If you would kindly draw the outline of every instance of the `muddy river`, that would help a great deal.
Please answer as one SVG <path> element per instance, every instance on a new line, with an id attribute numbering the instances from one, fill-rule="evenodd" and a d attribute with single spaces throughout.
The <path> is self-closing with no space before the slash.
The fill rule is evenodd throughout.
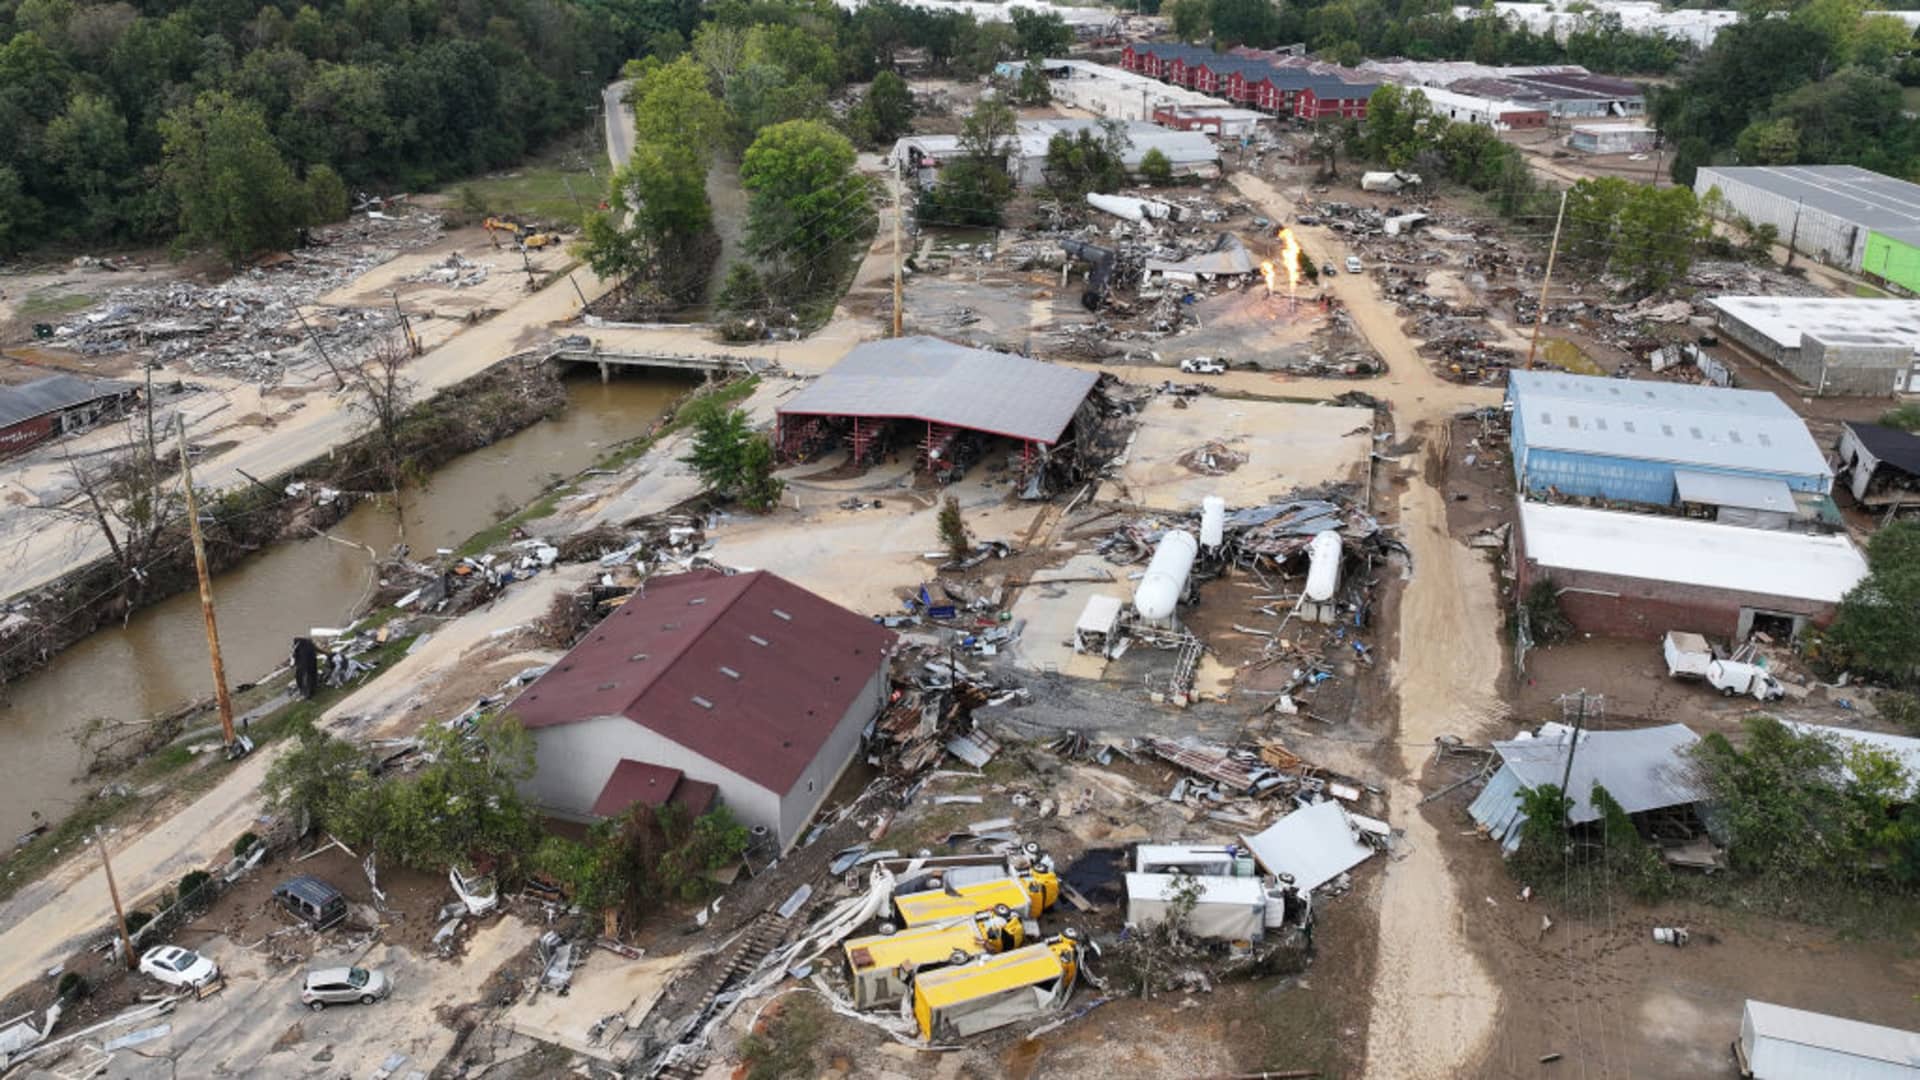
<path id="1" fill-rule="evenodd" d="M 55 821 L 104 780 L 80 780 L 87 759 L 75 736 L 94 720 L 138 720 L 211 695 L 211 682 L 197 595 L 188 591 L 136 614 L 124 628 L 102 630 L 65 651 L 41 671 L 0 690 L 0 837 L 12 837 L 30 829 L 35 811 Z M 606 385 L 584 367 L 567 378 L 568 409 L 562 414 L 452 462 L 403 499 L 406 541 L 417 555 L 430 555 L 435 547 L 453 547 L 519 508 L 555 482 L 588 467 L 611 444 L 640 435 L 692 382 L 671 377 L 618 375 Z M 311 628 L 344 625 L 369 594 L 373 550 L 385 554 L 400 539 L 400 519 L 389 502 L 361 504 L 327 534 L 278 545 L 217 576 L 214 593 L 228 679 L 237 684 L 260 678 L 285 662 L 292 638 Z"/>

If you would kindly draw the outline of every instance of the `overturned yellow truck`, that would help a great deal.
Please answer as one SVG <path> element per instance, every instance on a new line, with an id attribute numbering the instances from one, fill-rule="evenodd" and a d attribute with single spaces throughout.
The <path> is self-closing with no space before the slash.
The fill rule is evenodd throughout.
<path id="1" fill-rule="evenodd" d="M 1002 904 L 990 912 L 980 912 L 969 917 L 849 940 L 843 944 L 856 1008 L 866 1009 L 894 1004 L 906 997 L 912 978 L 941 965 L 965 963 L 983 955 L 1003 953 L 1022 946 L 1029 936 L 1029 924 Z"/>
<path id="2" fill-rule="evenodd" d="M 931 1041 L 963 1038 L 1054 1012 L 1068 1001 L 1080 972 L 1082 941 L 1077 933 L 1068 929 L 1058 938 L 974 961 L 918 974 L 912 981 L 912 1010 L 922 1038 Z"/>
<path id="3" fill-rule="evenodd" d="M 1013 912 L 1036 918 L 1058 901 L 1060 887 L 1059 876 L 1050 870 L 1037 868 L 955 885 L 949 881 L 943 888 L 894 896 L 894 906 L 902 924 L 911 927 L 950 922 L 1003 906 Z"/>

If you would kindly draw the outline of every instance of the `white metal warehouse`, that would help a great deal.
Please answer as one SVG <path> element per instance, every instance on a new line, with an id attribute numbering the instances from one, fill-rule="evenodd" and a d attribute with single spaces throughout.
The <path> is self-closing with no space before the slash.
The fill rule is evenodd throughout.
<path id="1" fill-rule="evenodd" d="M 1862 270 L 1870 231 L 1910 244 L 1920 244 L 1920 186 L 1848 164 L 1769 167 L 1701 167 L 1697 172 L 1693 190 L 1702 197 L 1716 187 L 1735 211 L 1758 224 L 1773 224 L 1782 243 L 1791 242 L 1792 249 L 1848 271 Z"/>

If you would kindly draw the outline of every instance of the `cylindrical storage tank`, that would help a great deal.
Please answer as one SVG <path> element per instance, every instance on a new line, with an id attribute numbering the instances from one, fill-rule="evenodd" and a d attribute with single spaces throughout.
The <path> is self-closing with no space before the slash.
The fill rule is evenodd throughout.
<path id="1" fill-rule="evenodd" d="M 1317 603 L 1325 602 L 1331 599 L 1338 585 L 1343 544 L 1338 533 L 1330 530 L 1317 534 L 1310 543 L 1308 549 L 1310 563 L 1305 590 L 1306 599 Z"/>
<path id="2" fill-rule="evenodd" d="M 1198 550 L 1197 542 L 1191 534 L 1181 530 L 1172 530 L 1165 534 L 1135 592 L 1134 605 L 1138 614 L 1145 619 L 1157 621 L 1171 617 L 1182 594 Z"/>
<path id="3" fill-rule="evenodd" d="M 1217 496 L 1206 496 L 1202 502 L 1202 515 L 1199 540 L 1202 548 L 1210 550 L 1219 548 L 1224 541 L 1224 521 L 1226 506 L 1224 499 Z"/>

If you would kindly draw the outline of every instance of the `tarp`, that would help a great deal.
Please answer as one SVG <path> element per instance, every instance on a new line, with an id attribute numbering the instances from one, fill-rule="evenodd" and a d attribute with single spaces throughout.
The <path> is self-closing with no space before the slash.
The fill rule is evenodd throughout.
<path id="1" fill-rule="evenodd" d="M 1138 928 L 1165 922 L 1179 901 L 1184 881 L 1197 883 L 1199 894 L 1186 922 L 1185 933 L 1201 939 L 1232 941 L 1257 941 L 1264 931 L 1267 896 L 1258 878 L 1132 873 L 1126 874 L 1128 924 Z"/>
<path id="2" fill-rule="evenodd" d="M 1360 840 L 1344 809 L 1335 801 L 1326 801 L 1295 811 L 1261 833 L 1242 839 L 1262 868 L 1270 874 L 1290 874 L 1296 887 L 1303 891 L 1311 891 L 1350 869 L 1374 854 L 1374 850 Z"/>

